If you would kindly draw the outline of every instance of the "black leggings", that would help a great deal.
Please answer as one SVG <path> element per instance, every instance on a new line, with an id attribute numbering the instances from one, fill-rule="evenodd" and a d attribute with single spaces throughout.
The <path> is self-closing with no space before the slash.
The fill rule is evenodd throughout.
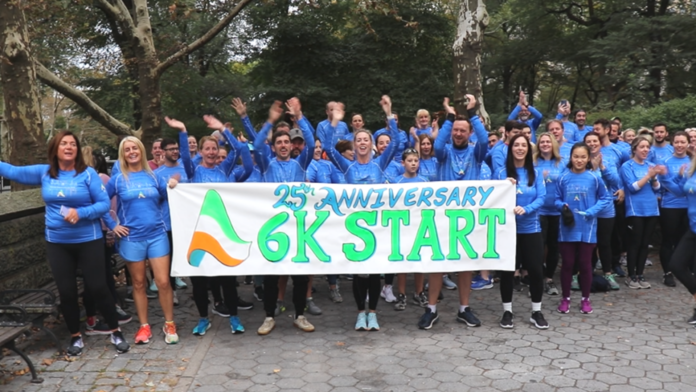
<path id="1" fill-rule="evenodd" d="M 682 237 L 672 255 L 670 262 L 670 267 L 673 274 L 689 291 L 692 295 L 696 294 L 696 277 L 691 272 L 696 262 L 696 235 L 693 231 L 689 230 Z"/>
<path id="2" fill-rule="evenodd" d="M 278 281 L 280 276 L 276 275 L 266 275 L 264 278 L 264 308 L 267 317 L 274 317 L 277 303 L 279 289 L 278 288 Z M 306 303 L 306 297 L 309 279 L 307 275 L 295 275 L 291 276 L 293 283 L 293 303 L 295 307 L 295 313 L 297 317 L 304 314 Z"/>
<path id="3" fill-rule="evenodd" d="M 545 275 L 547 279 L 552 279 L 555 273 L 559 259 L 559 243 L 558 245 L 559 230 L 560 216 L 545 216 L 540 216 L 540 220 L 542 231 L 542 239 L 547 251 L 545 262 Z"/>
<path id="4" fill-rule="evenodd" d="M 660 258 L 664 274 L 670 272 L 670 264 L 673 253 L 680 240 L 689 229 L 687 210 L 686 208 L 662 208 L 660 211 L 660 218 L 659 218 L 662 236 L 662 241 L 660 249 Z"/>
<path id="5" fill-rule="evenodd" d="M 376 310 L 377 305 L 380 297 L 380 275 L 374 274 L 367 277 L 362 277 L 358 275 L 354 275 L 353 285 L 353 294 L 359 311 L 365 311 L 365 300 L 368 293 L 369 293 L 369 310 Z"/>
<path id="6" fill-rule="evenodd" d="M 628 237 L 627 223 L 625 213 L 625 203 L 619 203 L 614 200 L 615 216 L 614 226 L 612 232 L 611 242 L 612 256 L 612 268 L 620 266 L 621 253 L 627 250 L 628 240 L 627 235 Z"/>
<path id="7" fill-rule="evenodd" d="M 627 218 L 627 222 L 630 227 L 629 232 L 629 242 L 627 252 L 627 260 L 628 276 L 634 277 L 643 275 L 645 264 L 647 259 L 649 242 L 656 226 L 658 221 L 658 216 L 644 217 L 639 217 L 633 216 Z"/>
<path id="8" fill-rule="evenodd" d="M 111 247 L 107 246 L 105 237 L 103 237 L 104 250 L 105 272 L 106 284 L 116 304 L 120 300 L 116 291 L 115 281 L 112 269 L 111 258 L 114 252 L 113 246 Z M 82 297 L 87 317 L 96 315 L 96 304 L 94 301 L 94 296 L 86 289 L 85 289 Z"/>
<path id="9" fill-rule="evenodd" d="M 199 276 L 194 276 L 190 277 L 193 288 L 193 297 L 200 317 L 204 318 L 208 317 L 208 283 L 211 281 L 217 281 L 222 288 L 225 306 L 226 304 L 231 316 L 237 316 L 237 290 L 234 276 L 217 276 L 213 277 Z"/>
<path id="10" fill-rule="evenodd" d="M 170 269 L 169 273 L 170 279 L 170 285 L 172 289 L 172 290 L 176 290 L 176 286 L 175 277 L 173 277 L 171 271 L 172 271 L 173 261 L 173 240 L 172 233 L 171 231 L 167 231 L 167 236 L 169 241 L 170 247 Z M 154 276 L 153 274 L 153 278 L 154 280 Z"/>
<path id="11" fill-rule="evenodd" d="M 395 274 L 384 274 L 384 277 L 385 285 L 392 285 L 395 277 Z"/>
<path id="12" fill-rule="evenodd" d="M 537 233 L 523 234 L 517 233 L 516 256 L 516 263 L 522 265 L 527 270 L 530 283 L 530 292 L 533 303 L 541 303 L 544 283 L 543 260 L 543 240 L 541 232 Z M 512 302 L 514 279 L 514 271 L 502 271 L 501 276 L 500 290 L 502 302 L 507 303 Z"/>
<path id="13" fill-rule="evenodd" d="M 605 274 L 611 273 L 613 268 L 612 239 L 615 218 L 597 218 L 597 248 L 602 265 L 602 269 Z M 597 259 L 597 252 L 592 252 L 592 267 L 593 269 Z"/>
<path id="14" fill-rule="evenodd" d="M 119 327 L 114 299 L 107 286 L 105 280 L 104 244 L 103 239 L 99 238 L 91 241 L 73 244 L 47 243 L 47 251 L 48 261 L 55 281 L 57 285 L 61 302 L 61 309 L 70 333 L 75 334 L 80 332 L 80 310 L 78 302 L 77 277 L 76 272 L 78 268 L 82 270 L 85 288 L 92 296 L 100 312 L 104 317 L 107 324 L 112 330 Z"/>

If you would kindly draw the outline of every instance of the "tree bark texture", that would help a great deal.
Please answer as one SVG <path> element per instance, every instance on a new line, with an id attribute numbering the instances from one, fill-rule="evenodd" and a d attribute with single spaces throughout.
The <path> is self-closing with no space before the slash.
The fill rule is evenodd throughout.
<path id="1" fill-rule="evenodd" d="M 455 88 L 454 101 L 456 110 L 460 113 L 466 113 L 465 94 L 471 94 L 475 96 L 479 105 L 478 111 L 481 119 L 484 123 L 490 126 L 490 118 L 485 108 L 482 90 L 481 62 L 484 32 L 489 22 L 489 17 L 483 0 L 462 0 L 458 16 L 457 33 L 453 46 L 454 54 L 454 70 Z"/>
<path id="2" fill-rule="evenodd" d="M 36 80 L 36 72 L 30 51 L 28 36 L 24 14 L 21 8 L 22 0 L 6 0 L 0 2 L 0 41 L 2 45 L 0 56 L 0 78 L 3 83 L 4 108 L 6 125 L 9 129 L 10 143 L 3 144 L 3 148 L 9 149 L 9 159 L 11 164 L 22 166 L 32 164 L 46 162 L 46 143 L 44 135 L 39 92 Z M 12 191 L 29 188 L 13 182 Z"/>

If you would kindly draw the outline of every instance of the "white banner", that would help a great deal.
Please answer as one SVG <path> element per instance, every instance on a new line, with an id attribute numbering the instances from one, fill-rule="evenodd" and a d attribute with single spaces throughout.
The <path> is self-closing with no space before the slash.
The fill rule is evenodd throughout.
<path id="1" fill-rule="evenodd" d="M 180 184 L 169 192 L 174 248 L 172 276 L 365 274 L 411 272 L 447 272 L 477 270 L 515 270 L 516 229 L 514 212 L 515 187 L 507 181 L 467 181 L 369 185 L 351 185 L 304 183 L 250 183 Z"/>

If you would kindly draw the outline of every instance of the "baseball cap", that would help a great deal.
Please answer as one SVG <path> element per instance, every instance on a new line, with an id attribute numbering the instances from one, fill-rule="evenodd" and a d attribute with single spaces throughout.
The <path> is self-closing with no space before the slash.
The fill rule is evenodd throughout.
<path id="1" fill-rule="evenodd" d="M 289 133 L 291 141 L 297 138 L 304 140 L 304 137 L 301 130 L 297 128 L 292 128 Z"/>

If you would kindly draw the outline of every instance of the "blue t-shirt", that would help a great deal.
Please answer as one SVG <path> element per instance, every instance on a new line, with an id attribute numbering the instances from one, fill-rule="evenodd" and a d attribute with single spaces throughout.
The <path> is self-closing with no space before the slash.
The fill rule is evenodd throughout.
<path id="1" fill-rule="evenodd" d="M 122 172 L 112 177 L 106 187 L 108 197 L 118 196 L 118 217 L 120 225 L 129 229 L 129 234 L 123 239 L 135 242 L 153 239 L 166 231 L 161 206 L 162 202 L 167 199 L 167 183 L 155 175 L 145 171 L 127 173 L 127 178 Z M 102 218 L 111 231 L 116 227 L 117 223 L 113 221 L 109 213 L 105 213 Z"/>
<path id="2" fill-rule="evenodd" d="M 432 158 L 426 159 L 421 158 L 419 164 L 419 175 L 426 178 L 430 181 L 438 181 L 438 165 L 437 158 L 433 157 Z"/>
<path id="3" fill-rule="evenodd" d="M 661 208 L 680 209 L 688 208 L 688 202 L 687 197 L 680 192 L 679 194 L 674 193 L 669 187 L 663 187 L 661 203 Z M 658 176 L 661 183 L 666 179 L 672 177 L 679 176 L 679 172 L 682 166 L 686 164 L 687 170 L 690 165 L 690 158 L 686 156 L 679 158 L 672 155 L 660 163 L 667 167 L 668 173 L 666 176 Z"/>
<path id="4" fill-rule="evenodd" d="M 183 165 L 178 165 L 173 167 L 169 167 L 164 164 L 154 171 L 154 174 L 159 177 L 162 182 L 166 184 L 170 178 L 176 174 L 180 175 L 179 183 L 188 183 L 188 177 L 184 168 Z M 163 200 L 161 207 L 163 219 L 165 226 L 165 231 L 171 231 L 171 217 L 169 205 L 168 198 Z"/>
<path id="5" fill-rule="evenodd" d="M 305 141 L 305 147 L 299 156 L 295 158 L 291 158 L 287 161 L 281 161 L 276 158 L 272 158 L 266 154 L 261 152 L 265 149 L 266 144 L 268 129 L 262 129 L 254 143 L 254 155 L 262 175 L 264 182 L 274 183 L 297 182 L 305 182 L 307 169 L 313 159 L 313 151 L 315 143 L 313 135 L 313 129 L 305 117 L 302 117 L 298 122 Z"/>
<path id="6" fill-rule="evenodd" d="M 603 182 L 594 172 L 586 170 L 582 173 L 576 173 L 567 169 L 558 179 L 555 196 L 555 203 L 557 210 L 561 211 L 564 205 L 568 205 L 569 209 L 573 212 L 575 224 L 571 227 L 560 223 L 559 242 L 574 242 L 597 243 L 597 215 L 609 205 L 613 204 L 611 196 Z"/>
<path id="7" fill-rule="evenodd" d="M 492 172 L 489 166 L 484 162 L 481 163 L 480 174 L 480 180 L 491 180 L 492 174 Z"/>
<path id="8" fill-rule="evenodd" d="M 516 215 L 517 231 L 518 234 L 528 234 L 541 232 L 541 227 L 539 217 L 539 211 L 544 202 L 546 191 L 543 176 L 535 169 L 535 180 L 531 187 L 528 183 L 529 177 L 525 168 L 516 168 L 517 179 L 516 188 L 516 205 L 524 208 L 526 214 L 520 215 Z M 496 172 L 494 178 L 500 180 L 504 180 L 508 178 L 505 166 Z"/>
<path id="9" fill-rule="evenodd" d="M 680 197 L 686 197 L 688 206 L 687 215 L 688 217 L 690 230 L 694 233 L 696 233 L 696 174 L 689 177 L 679 176 L 678 173 L 676 176 L 672 176 L 666 179 L 664 185 L 671 192 Z M 687 172 L 685 172 L 684 176 L 688 176 Z"/>
<path id="10" fill-rule="evenodd" d="M 659 188 L 654 189 L 651 183 L 647 182 L 644 186 L 639 188 L 637 182 L 642 178 L 647 175 L 649 168 L 655 165 L 647 161 L 641 164 L 632 159 L 621 165 L 620 174 L 625 192 L 626 214 L 627 217 L 637 216 L 642 217 L 659 216 L 659 208 L 655 192 L 659 192 Z"/>
<path id="11" fill-rule="evenodd" d="M 473 130 L 477 137 L 482 142 L 468 143 L 461 148 L 456 148 L 452 142 L 451 135 L 453 122 L 449 117 L 445 122 L 439 132 L 434 144 L 435 155 L 438 161 L 439 170 L 438 181 L 444 181 L 467 180 L 480 180 L 480 167 L 486 156 L 488 150 L 487 141 L 488 135 L 478 116 L 473 116 L 470 120 Z"/>
<path id="12" fill-rule="evenodd" d="M 544 179 L 546 190 L 544 202 L 538 213 L 543 216 L 559 216 L 560 212 L 555 208 L 555 200 L 556 184 L 561 173 L 566 170 L 566 168 L 563 162 L 558 162 L 554 159 L 550 160 L 546 160 L 539 156 L 535 165 L 537 172 L 541 174 Z"/>
<path id="13" fill-rule="evenodd" d="M 110 200 L 99 176 L 91 167 L 86 168 L 83 172 L 76 175 L 76 171 L 58 171 L 57 179 L 51 178 L 49 174 L 49 165 L 34 165 L 18 167 L 0 161 L 0 176 L 27 185 L 41 185 L 41 192 L 45 205 L 45 236 L 47 241 L 53 243 L 82 243 L 102 238 L 102 233 L 100 219 L 102 215 L 107 214 L 110 208 Z M 60 214 L 61 207 L 76 209 L 79 219 L 74 225 L 64 220 L 64 216 Z"/>

